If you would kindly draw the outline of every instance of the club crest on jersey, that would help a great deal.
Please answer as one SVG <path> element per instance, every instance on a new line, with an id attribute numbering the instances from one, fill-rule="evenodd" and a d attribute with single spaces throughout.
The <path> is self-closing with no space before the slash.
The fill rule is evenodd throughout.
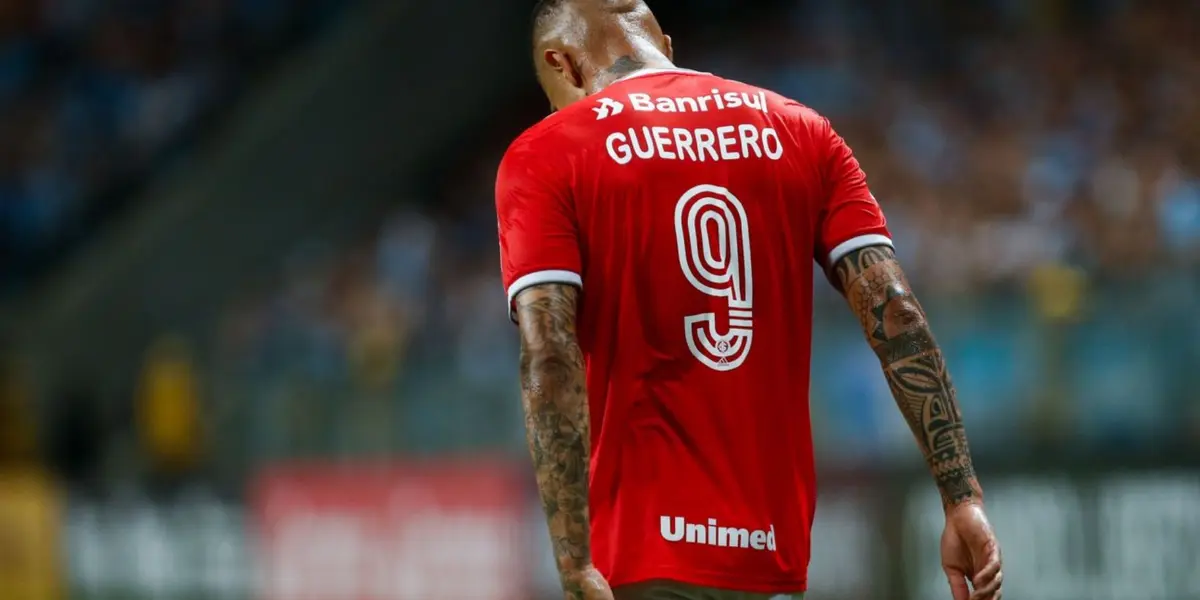
<path id="1" fill-rule="evenodd" d="M 592 109 L 597 115 L 597 120 L 602 120 L 614 115 L 622 113 L 625 105 L 620 102 L 607 98 L 601 98 L 598 106 Z"/>

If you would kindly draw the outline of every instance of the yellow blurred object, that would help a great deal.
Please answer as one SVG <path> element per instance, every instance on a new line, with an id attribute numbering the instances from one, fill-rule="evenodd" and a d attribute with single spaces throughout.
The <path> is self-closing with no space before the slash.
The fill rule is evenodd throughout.
<path id="1" fill-rule="evenodd" d="M 142 373 L 138 396 L 138 422 L 143 444 L 158 466 L 173 470 L 183 470 L 194 466 L 200 451 L 200 412 L 197 381 L 188 346 L 182 339 L 174 336 L 166 336 L 155 343 L 149 351 Z"/>
<path id="2" fill-rule="evenodd" d="M 29 390 L 18 377 L 5 377 L 0 384 L 0 461 L 10 464 L 30 461 L 35 455 L 37 442 L 34 421 L 29 411 Z"/>
<path id="3" fill-rule="evenodd" d="M 362 387 L 369 390 L 385 390 L 394 382 L 399 373 L 399 366 L 403 361 L 404 342 L 407 335 L 407 323 L 400 311 L 391 305 L 385 297 L 373 291 L 364 293 L 356 300 L 356 322 L 350 347 L 350 355 L 356 377 Z"/>
<path id="4" fill-rule="evenodd" d="M 36 455 L 36 428 L 30 408 L 31 396 L 29 381 L 19 363 L 14 362 L 0 366 L 0 461 L 6 464 L 15 464 L 34 461 Z"/>
<path id="5" fill-rule="evenodd" d="M 53 600 L 61 598 L 59 554 L 58 548 L 60 503 L 57 490 L 46 473 L 35 470 L 12 470 L 0 472 L 0 589 L 3 600 Z"/>
<path id="6" fill-rule="evenodd" d="M 1031 279 L 1031 289 L 1041 315 L 1050 320 L 1067 320 L 1078 316 L 1082 309 L 1087 281 L 1085 274 L 1078 269 L 1060 264 L 1049 264 L 1038 267 L 1033 273 Z"/>

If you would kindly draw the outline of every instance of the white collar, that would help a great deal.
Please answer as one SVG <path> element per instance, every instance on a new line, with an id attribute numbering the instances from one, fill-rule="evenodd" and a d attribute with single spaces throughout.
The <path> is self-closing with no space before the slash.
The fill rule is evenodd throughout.
<path id="1" fill-rule="evenodd" d="M 651 75 L 667 73 L 690 74 L 707 74 L 695 70 L 679 68 L 645 68 L 625 75 L 612 82 L 616 83 L 639 77 Z"/>
<path id="2" fill-rule="evenodd" d="M 614 81 L 613 84 L 634 78 L 651 75 L 669 73 L 704 75 L 710 75 L 710 73 L 702 72 L 689 69 L 677 68 L 645 68 L 640 70 L 627 74 Z M 560 111 L 554 111 L 540 119 L 545 120 L 557 114 Z"/>

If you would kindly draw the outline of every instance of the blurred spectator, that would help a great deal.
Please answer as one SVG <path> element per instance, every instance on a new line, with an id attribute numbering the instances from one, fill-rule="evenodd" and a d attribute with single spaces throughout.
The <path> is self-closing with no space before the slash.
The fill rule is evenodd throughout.
<path id="1" fill-rule="evenodd" d="M 0 467 L 25 466 L 39 463 L 37 432 L 33 410 L 33 397 L 29 379 L 18 361 L 6 360 L 0 363 Z"/>
<path id="2" fill-rule="evenodd" d="M 144 451 L 151 461 L 156 474 L 171 479 L 183 475 L 190 475 L 197 466 L 201 452 L 200 391 L 189 347 L 182 338 L 168 335 L 159 339 L 148 352 L 141 376 L 136 406 L 138 429 Z"/>
<path id="3" fill-rule="evenodd" d="M 4 590 L 4 597 L 16 600 L 39 600 L 55 598 L 59 592 L 56 554 L 57 532 L 54 527 L 58 507 L 50 477 L 42 468 L 37 445 L 38 439 L 33 411 L 31 383 L 21 361 L 5 358 L 0 364 L 0 590 Z"/>
<path id="4" fill-rule="evenodd" d="M 14 469 L 8 467 L 0 470 L 0 586 L 7 600 L 55 600 L 62 596 L 61 565 L 58 558 L 60 540 L 59 517 L 60 503 L 51 479 L 47 473 L 34 469 Z"/>

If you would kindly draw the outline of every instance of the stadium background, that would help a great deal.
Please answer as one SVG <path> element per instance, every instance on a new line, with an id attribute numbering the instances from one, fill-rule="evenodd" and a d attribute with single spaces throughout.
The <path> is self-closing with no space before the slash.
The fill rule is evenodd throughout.
<path id="1" fill-rule="evenodd" d="M 526 462 L 515 377 L 516 346 L 499 280 L 491 188 L 499 156 L 510 139 L 545 112 L 527 63 L 526 3 L 302 0 L 13 0 L 0 3 L 0 596 L 7 599 L 554 599 L 554 576 Z M 1024 600 L 1181 600 L 1200 597 L 1200 6 L 1181 0 L 879 0 L 778 2 L 660 1 L 653 5 L 675 38 L 680 64 L 777 89 L 828 114 L 857 150 L 892 224 L 901 258 L 929 309 L 958 386 L 995 526 L 1006 551 L 1006 595 Z M 941 523 L 932 487 L 857 327 L 833 292 L 819 284 L 812 408 L 823 475 L 810 596 L 829 600 L 947 598 L 936 555 Z"/>

